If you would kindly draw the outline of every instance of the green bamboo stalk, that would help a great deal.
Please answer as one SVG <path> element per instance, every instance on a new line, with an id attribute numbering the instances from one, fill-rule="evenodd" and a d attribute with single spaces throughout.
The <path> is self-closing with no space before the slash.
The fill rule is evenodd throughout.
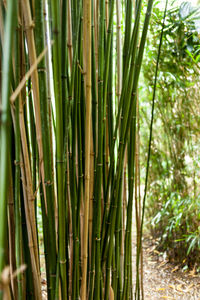
<path id="1" fill-rule="evenodd" d="M 124 282 L 122 299 L 126 299 L 127 295 L 129 296 L 130 292 L 129 291 L 130 288 L 129 283 L 129 277 L 130 273 L 129 271 L 130 261 L 131 255 L 130 257 L 131 242 L 132 222 L 133 202 L 134 180 L 134 166 L 135 152 L 136 124 L 136 102 L 134 102 L 134 112 L 131 127 L 130 132 L 132 135 L 130 134 L 130 141 L 128 149 L 128 158 L 129 156 L 128 163 L 128 182 L 129 194 L 127 210 L 127 220 L 125 237 L 124 248 L 125 257 L 124 258 Z"/>
<path id="2" fill-rule="evenodd" d="M 94 153 L 96 153 L 96 140 L 97 122 L 97 83 L 96 85 L 97 80 L 95 54 L 95 36 L 94 19 L 95 15 L 94 8 L 94 1 L 96 0 L 92 0 L 92 121 L 93 127 L 92 125 L 93 131 L 93 139 L 94 149 Z"/>
<path id="3" fill-rule="evenodd" d="M 94 156 L 94 178 L 96 178 L 96 163 L 97 143 L 97 82 L 96 65 L 95 44 L 95 0 L 92 0 L 92 122 L 93 134 Z M 93 299 L 94 288 L 95 268 L 95 250 L 96 246 L 95 241 L 96 219 L 97 218 L 93 218 L 92 221 L 92 228 L 91 247 L 90 267 L 89 280 L 89 299 Z M 93 215 L 94 215 L 96 207 L 95 203 L 93 201 Z"/>
<path id="4" fill-rule="evenodd" d="M 52 30 L 54 42 L 53 49 L 53 60 L 54 90 L 55 96 L 56 118 L 56 155 L 57 177 L 57 182 L 58 204 L 58 217 L 59 221 L 58 230 L 58 244 L 59 256 L 60 270 L 61 290 L 61 294 L 63 299 L 67 299 L 67 282 L 66 257 L 66 208 L 64 196 L 64 184 L 63 180 L 64 174 L 63 161 L 64 157 L 63 152 L 63 105 L 62 97 L 61 82 L 61 55 L 60 51 L 61 47 L 61 35 L 60 37 L 61 29 L 59 17 L 60 9 L 59 1 L 53 0 L 51 1 L 52 19 Z"/>
<path id="5" fill-rule="evenodd" d="M 49 220 L 44 223 L 49 227 L 43 232 L 49 234 L 45 238 L 49 244 L 48 248 L 44 251 L 48 251 L 51 258 L 48 263 L 49 270 L 50 274 L 48 274 L 50 280 L 48 288 L 50 299 L 55 299 L 55 288 L 56 280 L 55 282 L 56 270 L 56 260 L 57 256 L 56 249 L 55 223 L 54 218 L 54 205 L 55 201 L 54 196 L 54 186 L 52 168 L 51 154 L 50 131 L 49 119 L 48 104 L 47 88 L 46 83 L 46 68 L 45 59 L 43 59 L 38 66 L 39 91 L 40 95 L 41 122 L 42 130 L 42 141 L 44 156 L 43 155 L 44 163 L 44 170 L 45 188 L 47 203 L 47 219 Z M 35 8 L 35 34 L 36 50 L 38 56 L 41 53 L 45 46 L 44 37 L 43 5 L 43 1 L 36 1 Z M 45 215 L 45 212 L 42 213 Z"/>
<path id="6" fill-rule="evenodd" d="M 95 288 L 94 299 L 100 299 L 100 281 L 101 269 L 100 252 L 101 230 L 101 199 L 102 177 L 103 155 L 103 123 L 105 103 L 103 95 L 104 71 L 104 34 L 105 30 L 104 26 L 105 26 L 104 22 L 105 14 L 105 1 L 101 0 L 99 2 L 99 13 L 100 11 L 99 20 L 99 28 L 98 61 L 98 153 L 96 165 L 96 171 L 97 173 L 95 181 L 99 183 L 95 187 L 95 191 L 96 209 L 94 212 L 96 216 L 96 222 L 95 220 L 96 225 L 95 232 L 95 241 L 96 245 L 95 250 L 96 250 L 95 259 Z"/>
<path id="7" fill-rule="evenodd" d="M 16 268 L 18 269 L 22 264 L 22 225 L 21 214 L 20 191 L 20 153 L 21 149 L 20 136 L 19 110 L 19 98 L 17 98 L 15 102 L 15 184 L 14 197 L 15 219 L 15 240 L 16 248 L 15 252 L 16 258 Z M 20 64 L 19 41 L 20 37 L 19 28 L 17 28 L 16 37 L 16 54 L 15 58 L 16 64 L 16 86 L 18 85 L 20 77 Z M 17 277 L 18 289 L 18 299 L 23 299 L 23 277 L 21 273 L 19 273 Z"/>
<path id="8" fill-rule="evenodd" d="M 129 0 L 126 0 L 126 7 L 125 24 L 125 35 L 124 40 L 123 57 L 123 73 L 125 72 L 125 68 L 127 64 L 127 60 L 129 59 L 129 54 L 128 56 L 130 44 L 131 30 L 132 19 L 133 7 L 133 1 Z"/>
<path id="9" fill-rule="evenodd" d="M 16 19 L 17 9 L 16 5 L 17 3 L 13 0 L 8 2 L 7 10 L 5 27 L 4 48 L 3 52 L 2 83 L 2 104 L 1 102 L 2 109 L 1 116 L 0 139 L 1 143 L 0 160 L 0 172 L 1 176 L 0 185 L 0 207 L 1 215 L 0 238 L 0 275 L 5 265 L 5 250 L 6 218 L 7 214 L 6 211 L 8 174 L 8 170 L 7 166 L 10 153 L 9 148 L 10 150 L 10 105 L 9 101 L 10 93 L 11 65 L 12 42 L 15 30 L 14 29 Z"/>
<path id="10" fill-rule="evenodd" d="M 160 55 L 161 51 L 163 35 L 165 24 L 165 20 L 167 12 L 167 10 L 168 0 L 166 0 L 165 4 L 165 8 L 163 17 L 162 28 L 161 32 L 159 45 L 157 58 L 156 65 L 153 94 L 152 107 L 151 115 L 150 132 L 148 150 L 147 164 L 145 181 L 144 198 L 143 197 L 142 212 L 140 228 L 140 233 L 139 240 L 137 248 L 136 265 L 136 271 L 137 269 L 136 276 L 136 288 L 135 295 L 136 299 L 140 299 L 140 292 L 139 271 L 139 265 L 141 256 L 142 240 L 143 226 L 144 220 L 144 216 L 146 200 L 147 189 L 148 179 L 149 167 L 151 150 L 152 134 L 153 129 L 154 113 L 155 102 L 156 88 L 158 71 Z"/>
<path id="11" fill-rule="evenodd" d="M 24 201 L 21 201 L 21 207 L 22 225 L 22 234 L 23 246 L 24 262 L 25 262 L 27 266 L 26 274 L 26 287 L 25 285 L 26 291 L 25 289 L 23 296 L 25 297 L 21 299 L 26 299 L 28 296 L 28 299 L 34 300 L 35 299 L 34 290 L 34 285 L 33 281 L 32 268 L 30 254 L 29 248 L 28 243 L 29 245 L 28 238 L 27 227 L 25 213 Z M 27 192 L 23 189 L 23 193 L 24 199 L 26 197 L 25 193 Z M 20 161 L 22 162 L 22 157 Z M 22 177 L 23 175 L 23 170 L 22 172 Z"/>
<path id="12" fill-rule="evenodd" d="M 76 128 L 77 122 L 77 92 L 78 88 L 77 83 L 78 85 L 77 78 L 77 69 L 76 67 L 75 77 L 74 98 L 73 108 L 72 115 L 72 126 L 71 147 L 72 147 L 71 152 L 71 157 L 70 178 L 71 199 L 72 215 L 72 219 L 73 241 L 73 270 L 72 291 L 72 300 L 76 299 L 77 287 L 78 282 L 77 281 L 77 270 L 79 262 L 78 255 L 78 247 L 79 239 L 77 235 L 78 232 L 77 227 L 77 188 L 76 167 L 76 158 L 77 152 L 76 154 L 77 130 L 77 126 Z"/>

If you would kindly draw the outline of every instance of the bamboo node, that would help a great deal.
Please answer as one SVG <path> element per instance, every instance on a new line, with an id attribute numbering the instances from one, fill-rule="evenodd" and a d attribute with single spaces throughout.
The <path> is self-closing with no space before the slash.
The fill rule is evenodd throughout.
<path id="1" fill-rule="evenodd" d="M 45 185 L 49 186 L 53 185 L 53 182 L 49 180 L 45 180 L 47 181 L 44 181 Z"/>
<path id="2" fill-rule="evenodd" d="M 96 241 L 99 241 L 97 242 L 101 241 L 101 238 L 97 238 L 96 236 Z"/>
<path id="3" fill-rule="evenodd" d="M 56 164 L 64 163 L 64 161 L 62 160 L 56 160 Z"/>
<path id="4" fill-rule="evenodd" d="M 66 259 L 64 260 L 60 260 L 59 263 L 62 264 L 66 264 L 67 260 Z"/>
<path id="5" fill-rule="evenodd" d="M 117 208 L 117 205 L 111 205 L 112 208 Z"/>
<path id="6" fill-rule="evenodd" d="M 25 26 L 25 30 L 23 31 L 30 30 L 31 30 L 35 28 L 35 23 L 33 21 L 27 26 Z"/>
<path id="7" fill-rule="evenodd" d="M 87 72 L 83 70 L 83 69 L 80 64 L 78 60 L 77 63 L 79 70 L 80 68 L 81 74 L 86 75 Z"/>
<path id="8" fill-rule="evenodd" d="M 56 28 L 51 31 L 56 35 L 60 34 L 59 33 L 59 30 Z"/>
<path id="9" fill-rule="evenodd" d="M 40 72 L 46 72 L 46 68 L 38 68 L 37 71 Z"/>
<path id="10" fill-rule="evenodd" d="M 14 160 L 15 167 L 16 166 L 18 166 L 19 165 L 20 167 L 20 160 Z"/>

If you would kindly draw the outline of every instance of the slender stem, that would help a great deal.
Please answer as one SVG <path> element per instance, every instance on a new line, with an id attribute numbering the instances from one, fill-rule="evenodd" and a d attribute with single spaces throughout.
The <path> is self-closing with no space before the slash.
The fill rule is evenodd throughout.
<path id="1" fill-rule="evenodd" d="M 143 201 L 142 212 L 140 230 L 140 234 L 139 243 L 137 248 L 136 267 L 137 271 L 136 282 L 136 292 L 135 294 L 137 299 L 140 299 L 140 295 L 139 274 L 139 264 L 141 256 L 140 256 L 142 244 L 142 234 L 143 230 L 144 216 L 146 199 L 148 180 L 149 167 L 151 150 L 151 145 L 153 129 L 154 114 L 155 100 L 156 91 L 157 77 L 159 64 L 159 60 L 161 51 L 163 35 L 165 25 L 165 21 L 167 10 L 168 0 L 166 0 L 165 5 L 164 15 L 163 17 L 162 28 L 160 38 L 158 53 L 157 58 L 155 75 L 154 84 L 153 96 L 152 103 L 151 119 L 150 128 L 150 133 L 148 151 L 147 164 L 145 182 L 145 187 Z"/>
<path id="2" fill-rule="evenodd" d="M 10 0 L 7 4 L 7 10 L 5 28 L 4 46 L 3 53 L 2 81 L 2 92 L 1 90 L 2 97 L 1 110 L 2 108 L 1 116 L 0 139 L 1 143 L 0 160 L 0 173 L 1 177 L 0 182 L 0 209 L 1 215 L 0 238 L 0 275 L 6 263 L 5 258 L 5 248 L 6 226 L 6 219 L 7 215 L 6 210 L 7 197 L 8 177 L 8 160 L 10 153 L 10 136 L 11 132 L 10 125 L 10 104 L 9 100 L 10 94 L 11 67 L 11 61 L 12 47 L 13 37 L 15 32 L 14 28 L 16 19 L 17 10 L 16 1 Z"/>
<path id="3" fill-rule="evenodd" d="M 88 224 L 89 212 L 90 190 L 90 147 L 91 141 L 90 143 L 91 135 L 91 0 L 85 0 L 84 3 L 83 10 L 84 30 L 85 42 L 83 50 L 84 58 L 85 62 L 86 80 L 86 108 L 85 131 L 85 185 L 84 208 L 84 228 L 83 263 L 82 287 L 82 298 L 80 299 L 86 300 L 87 292 L 86 294 L 87 288 L 87 274 L 88 252 Z"/>

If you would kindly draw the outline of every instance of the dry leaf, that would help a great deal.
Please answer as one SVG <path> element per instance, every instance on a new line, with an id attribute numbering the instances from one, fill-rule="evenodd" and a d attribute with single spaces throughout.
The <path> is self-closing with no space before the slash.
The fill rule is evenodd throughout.
<path id="1" fill-rule="evenodd" d="M 158 267 L 159 269 L 162 265 L 163 266 L 168 263 L 168 259 L 167 261 L 162 261 Z"/>
<path id="2" fill-rule="evenodd" d="M 194 267 L 192 271 L 189 272 L 189 276 L 194 277 L 196 277 L 195 273 L 196 275 L 196 268 Z"/>
<path id="3" fill-rule="evenodd" d="M 170 285 L 169 287 L 173 289 L 175 289 L 175 285 Z"/>
<path id="4" fill-rule="evenodd" d="M 179 267 L 177 266 L 170 272 L 172 273 L 178 270 Z"/>
<path id="5" fill-rule="evenodd" d="M 167 288 L 157 288 L 156 291 L 162 291 L 166 289 Z"/>
<path id="6" fill-rule="evenodd" d="M 183 285 L 185 285 L 185 282 L 177 278 L 175 278 L 176 281 Z"/>
<path id="7" fill-rule="evenodd" d="M 191 289 L 194 285 L 193 283 L 191 284 L 187 287 L 186 292 L 190 291 Z"/>
<path id="8" fill-rule="evenodd" d="M 183 293 L 184 291 L 182 289 L 182 284 L 181 284 L 177 286 L 176 289 L 178 291 Z"/>

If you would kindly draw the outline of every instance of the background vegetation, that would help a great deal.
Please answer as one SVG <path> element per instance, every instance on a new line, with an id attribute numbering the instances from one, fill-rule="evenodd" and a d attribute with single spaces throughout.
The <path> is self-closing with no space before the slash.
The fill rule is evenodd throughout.
<path id="1" fill-rule="evenodd" d="M 200 36 L 199 10 L 186 1 L 179 6 L 168 10 L 164 32 L 159 67 L 155 111 L 155 118 L 151 157 L 151 170 L 149 178 L 148 208 L 147 213 L 152 234 L 159 240 L 159 248 L 168 253 L 170 257 L 184 263 L 185 268 L 195 262 L 199 260 L 200 239 L 199 214 L 199 197 L 200 193 L 199 186 L 200 159 L 199 144 L 199 104 L 200 99 L 199 86 Z M 160 33 L 162 13 L 158 5 L 154 8 L 143 72 L 144 76 L 144 84 L 141 88 L 146 98 L 142 97 L 141 118 L 144 122 L 141 126 L 148 126 L 149 105 L 146 100 L 152 92 L 153 84 L 153 71 L 150 66 L 156 62 L 158 45 L 157 38 Z M 146 130 L 141 130 L 142 140 L 147 140 Z M 144 158 L 146 149 L 143 146 L 143 156 Z"/>

